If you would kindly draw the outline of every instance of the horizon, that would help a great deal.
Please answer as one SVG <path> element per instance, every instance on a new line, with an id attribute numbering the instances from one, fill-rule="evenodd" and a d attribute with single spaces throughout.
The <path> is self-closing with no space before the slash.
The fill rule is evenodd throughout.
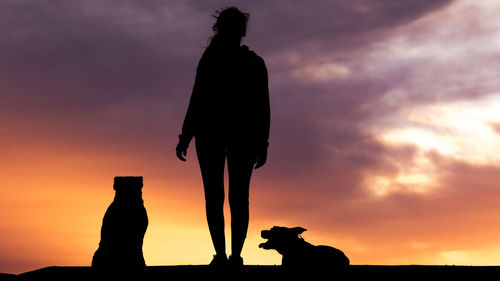
<path id="1" fill-rule="evenodd" d="M 330 245 L 343 251 L 354 265 L 372 264 L 377 265 L 497 265 L 500 258 L 500 203 L 500 81 L 496 62 L 500 56 L 500 23 L 496 19 L 500 3 L 468 0 L 376 1 L 316 1 L 314 6 L 300 1 L 217 1 L 208 3 L 193 1 L 79 1 L 46 3 L 32 0 L 1 2 L 0 87 L 0 146 L 3 195 L 0 201 L 0 273 L 19 273 L 54 265 L 68 266 L 89 265 L 99 243 L 102 218 L 114 196 L 113 181 L 114 176 L 143 176 L 143 198 L 150 222 L 142 246 L 147 265 L 209 264 L 214 252 L 205 217 L 203 189 L 193 142 L 184 163 L 175 158 L 175 149 L 194 81 L 197 63 L 212 34 L 213 14 L 217 9 L 233 5 L 250 14 L 248 33 L 242 42 L 264 59 L 268 68 L 271 109 L 271 127 L 268 163 L 253 174 L 250 190 L 250 227 L 242 255 L 246 264 L 282 264 L 279 253 L 260 249 L 260 231 L 274 226 L 305 227 L 304 239 L 313 244 Z M 225 207 L 227 248 L 230 254 L 230 215 L 226 197 Z"/>

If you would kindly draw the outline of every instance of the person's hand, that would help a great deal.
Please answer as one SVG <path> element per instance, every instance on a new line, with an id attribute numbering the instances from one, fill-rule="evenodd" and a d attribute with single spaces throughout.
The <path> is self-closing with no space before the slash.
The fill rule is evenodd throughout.
<path id="1" fill-rule="evenodd" d="M 186 161 L 186 158 L 185 158 L 187 154 L 187 148 L 182 149 L 181 147 L 180 149 L 178 145 L 176 149 L 176 154 L 177 158 L 181 160 L 182 161 Z"/>
<path id="2" fill-rule="evenodd" d="M 261 167 L 266 163 L 267 159 L 267 149 L 268 145 L 266 144 L 265 146 L 261 147 L 257 153 L 256 161 L 254 169 L 257 169 Z"/>
<path id="3" fill-rule="evenodd" d="M 176 148 L 176 157 L 182 161 L 186 161 L 187 150 L 189 145 L 190 139 L 192 138 L 187 138 L 181 135 L 179 135 L 179 141 Z"/>

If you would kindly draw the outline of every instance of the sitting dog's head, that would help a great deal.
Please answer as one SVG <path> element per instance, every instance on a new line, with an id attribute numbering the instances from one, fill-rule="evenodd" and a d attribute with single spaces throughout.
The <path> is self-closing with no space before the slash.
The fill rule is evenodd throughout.
<path id="1" fill-rule="evenodd" d="M 263 230 L 261 233 L 262 238 L 269 240 L 264 243 L 260 243 L 259 247 L 265 249 L 274 249 L 282 255 L 288 249 L 293 246 L 296 242 L 303 240 L 299 235 L 307 229 L 300 227 L 289 228 L 285 227 L 275 226 L 268 230 Z"/>

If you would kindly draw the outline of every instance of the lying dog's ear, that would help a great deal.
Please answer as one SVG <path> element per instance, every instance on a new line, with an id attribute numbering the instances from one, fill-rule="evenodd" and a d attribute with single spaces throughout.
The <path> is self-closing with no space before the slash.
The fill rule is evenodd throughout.
<path id="1" fill-rule="evenodd" d="M 295 227 L 291 229 L 292 231 L 298 235 L 302 233 L 307 230 L 307 229 L 300 227 Z"/>

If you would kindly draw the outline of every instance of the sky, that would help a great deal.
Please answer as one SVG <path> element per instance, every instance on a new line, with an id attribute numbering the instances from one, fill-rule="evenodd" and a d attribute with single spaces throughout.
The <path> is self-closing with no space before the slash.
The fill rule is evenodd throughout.
<path id="1" fill-rule="evenodd" d="M 268 164 L 253 174 L 250 199 L 250 227 L 243 255 L 246 264 L 281 264 L 281 255 L 258 248 L 261 230 L 277 225 L 306 227 L 303 237 L 311 243 L 331 245 L 344 251 L 353 264 L 418 264 L 497 265 L 500 260 L 500 114 L 500 23 L 497 19 L 499 1 L 449 0 L 401 1 L 397 0 L 309 1 L 228 1 L 134 0 L 67 1 L 0 0 L 0 186 L 0 272 L 17 273 L 53 265 L 89 265 L 99 242 L 102 218 L 113 197 L 113 176 L 144 176 L 143 199 L 150 219 L 143 249 L 147 265 L 207 264 L 214 253 L 206 223 L 201 177 L 193 145 L 188 151 L 186 164 L 175 158 L 175 148 L 194 80 L 196 66 L 212 32 L 214 10 L 234 5 L 251 14 L 247 34 L 243 42 L 264 59 L 268 68 L 271 109 L 271 129 Z M 226 203 L 226 222 L 231 221 Z"/>

